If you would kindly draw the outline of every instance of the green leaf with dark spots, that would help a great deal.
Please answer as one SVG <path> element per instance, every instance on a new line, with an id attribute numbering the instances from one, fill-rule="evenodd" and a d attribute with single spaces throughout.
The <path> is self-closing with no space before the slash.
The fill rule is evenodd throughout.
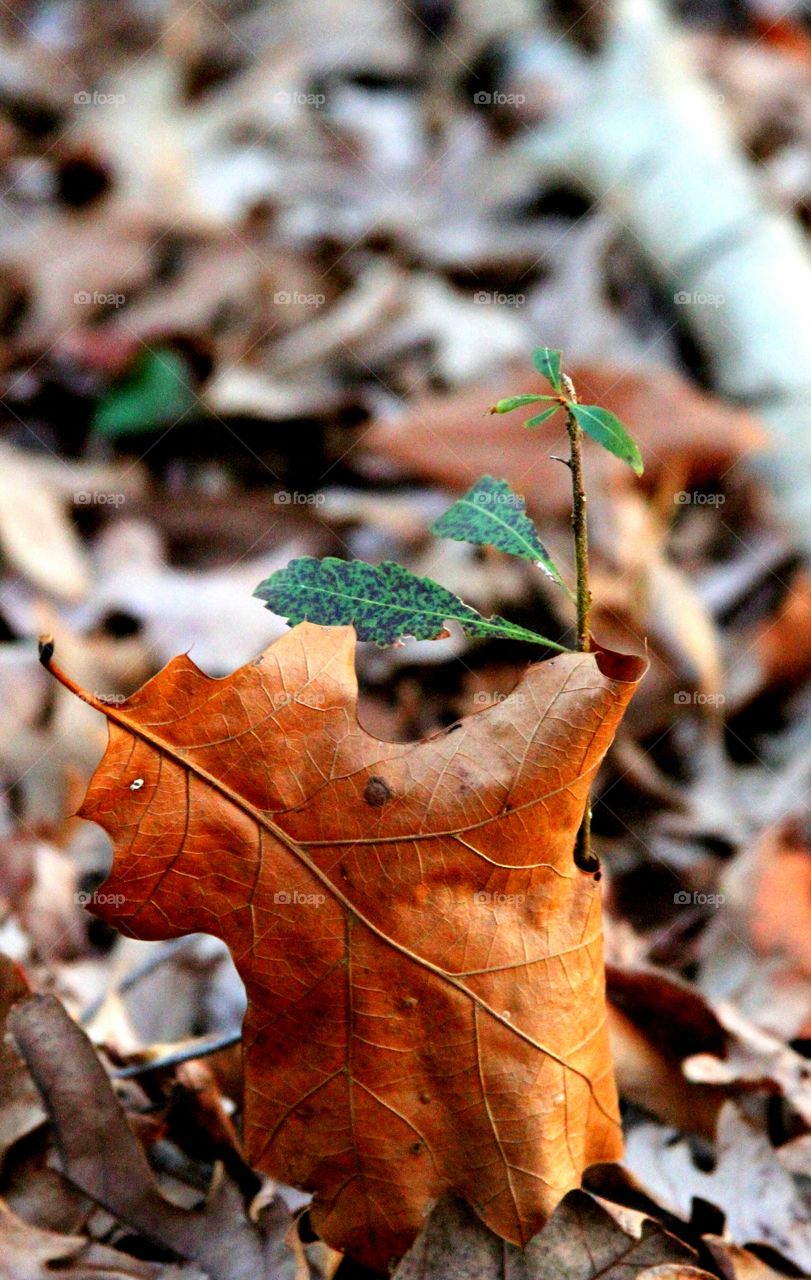
<path id="1" fill-rule="evenodd" d="M 507 553 L 535 562 L 558 584 L 563 585 L 561 575 L 541 541 L 534 523 L 526 514 L 524 497 L 512 491 L 506 480 L 483 476 L 460 499 L 433 524 L 431 530 L 435 535 L 484 546 L 489 545 Z"/>
<path id="2" fill-rule="evenodd" d="M 391 561 L 375 566 L 359 560 L 349 562 L 333 558 L 302 557 L 293 561 L 260 584 L 254 594 L 276 613 L 287 618 L 291 626 L 305 620 L 322 625 L 354 625 L 359 639 L 386 645 L 396 643 L 406 636 L 422 639 L 435 639 L 445 634 L 447 621 L 456 621 L 470 637 L 494 637 L 526 641 L 560 651 L 567 651 L 561 645 L 497 616 L 486 618 L 449 591 L 430 579 L 419 577 Z"/>
<path id="3" fill-rule="evenodd" d="M 154 431 L 175 422 L 195 405 L 195 397 L 191 389 L 191 373 L 186 359 L 178 352 L 169 348 L 160 348 L 153 351 L 145 351 L 129 376 L 111 389 L 98 405 L 93 420 L 93 429 L 96 434 L 111 438 L 127 434 Z"/>
<path id="4" fill-rule="evenodd" d="M 558 410 L 561 406 L 557 404 L 550 408 L 546 409 L 536 416 L 528 419 L 524 422 L 524 426 L 528 428 L 538 427 L 551 418 Z"/>
<path id="5" fill-rule="evenodd" d="M 562 354 L 560 350 L 544 347 L 534 349 L 532 357 L 533 364 L 537 371 L 543 375 L 558 392 L 562 392 L 561 365 Z"/>
<path id="6" fill-rule="evenodd" d="M 553 396 L 536 394 L 521 394 L 500 400 L 491 408 L 490 413 L 504 414 L 512 411 L 517 408 L 522 408 L 532 404 L 555 399 Z"/>
<path id="7" fill-rule="evenodd" d="M 614 455 L 630 465 L 638 476 L 642 474 L 644 467 L 640 451 L 636 442 L 622 422 L 611 412 L 599 406 L 576 404 L 567 401 L 567 405 L 584 432 Z"/>

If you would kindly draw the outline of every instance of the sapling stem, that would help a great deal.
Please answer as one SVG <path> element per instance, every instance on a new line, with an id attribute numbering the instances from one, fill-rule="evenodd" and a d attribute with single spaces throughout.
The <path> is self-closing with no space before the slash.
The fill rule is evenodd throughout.
<path id="1" fill-rule="evenodd" d="M 575 548 L 576 575 L 577 651 L 588 652 L 590 648 L 589 620 L 591 601 L 589 578 L 587 506 L 583 471 L 582 448 L 582 430 L 570 408 L 565 404 L 567 429 L 570 445 L 569 467 L 572 481 L 572 514 L 571 519 Z M 578 403 L 574 386 L 568 376 L 562 376 L 571 403 Z"/>
<path id="2" fill-rule="evenodd" d="M 569 466 L 572 482 L 572 511 L 571 520 L 574 538 L 576 571 L 576 624 L 577 634 L 576 647 L 579 652 L 589 652 L 591 646 L 589 625 L 591 598 L 589 579 L 587 503 L 583 470 L 582 443 L 582 430 L 569 404 L 578 404 L 577 394 L 571 380 L 565 373 L 561 377 L 566 390 L 569 403 L 563 402 L 566 413 L 566 423 L 570 446 Z M 591 847 L 591 798 L 587 796 L 583 818 L 575 842 L 574 858 L 576 865 L 586 872 L 597 872 L 600 864 Z"/>

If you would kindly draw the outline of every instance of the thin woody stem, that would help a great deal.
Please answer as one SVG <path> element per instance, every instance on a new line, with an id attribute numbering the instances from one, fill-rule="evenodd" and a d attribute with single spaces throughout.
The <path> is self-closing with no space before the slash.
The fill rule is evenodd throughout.
<path id="1" fill-rule="evenodd" d="M 575 546 L 576 572 L 577 651 L 586 652 L 590 650 L 589 620 L 591 601 L 589 582 L 587 508 L 582 459 L 582 431 L 573 413 L 567 406 L 566 411 L 567 430 L 570 443 L 570 456 L 569 463 L 572 481 L 572 524 Z M 570 379 L 563 375 L 570 401 L 577 404 L 577 397 Z"/>
<path id="2" fill-rule="evenodd" d="M 572 525 L 575 547 L 576 583 L 577 651 L 589 652 L 591 647 L 589 626 L 591 599 L 589 579 L 587 507 L 582 458 L 582 429 L 564 400 L 567 430 L 570 444 L 570 457 L 568 462 L 572 480 Z M 575 843 L 574 858 L 576 865 L 586 872 L 599 871 L 599 860 L 591 849 L 591 798 L 587 796 L 583 817 Z M 577 404 L 577 395 L 571 380 L 564 373 L 563 380 L 569 402 Z"/>

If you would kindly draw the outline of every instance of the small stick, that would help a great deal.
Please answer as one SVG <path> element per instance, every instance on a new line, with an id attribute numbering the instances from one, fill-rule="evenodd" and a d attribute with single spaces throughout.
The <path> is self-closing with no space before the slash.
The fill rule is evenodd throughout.
<path id="1" fill-rule="evenodd" d="M 242 1038 L 241 1030 L 202 1037 L 175 1050 L 150 1060 L 115 1069 L 111 1074 L 116 1079 L 134 1078 L 150 1072 L 172 1068 L 187 1062 L 211 1055 L 239 1044 Z"/>

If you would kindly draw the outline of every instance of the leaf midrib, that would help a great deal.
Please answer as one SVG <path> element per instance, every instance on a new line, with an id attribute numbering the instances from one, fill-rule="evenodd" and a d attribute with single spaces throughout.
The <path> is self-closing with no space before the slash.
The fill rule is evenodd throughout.
<path id="1" fill-rule="evenodd" d="M 350 592 L 318 585 L 307 584 L 306 590 L 314 595 L 321 595 L 347 602 L 367 605 L 377 610 L 384 609 L 395 612 L 421 616 L 430 619 L 436 619 L 441 626 L 448 620 L 457 622 L 462 626 L 475 622 L 477 626 L 484 627 L 497 635 L 523 639 L 563 652 L 568 652 L 565 647 L 509 621 L 495 622 L 482 616 L 470 606 L 465 606 L 466 612 L 460 614 L 418 607 L 405 604 L 395 604 L 384 600 L 358 596 Z M 406 626 L 402 634 L 409 634 Z M 306 617 L 306 613 L 301 613 L 302 618 Z M 296 609 L 296 614 L 302 611 Z"/>

